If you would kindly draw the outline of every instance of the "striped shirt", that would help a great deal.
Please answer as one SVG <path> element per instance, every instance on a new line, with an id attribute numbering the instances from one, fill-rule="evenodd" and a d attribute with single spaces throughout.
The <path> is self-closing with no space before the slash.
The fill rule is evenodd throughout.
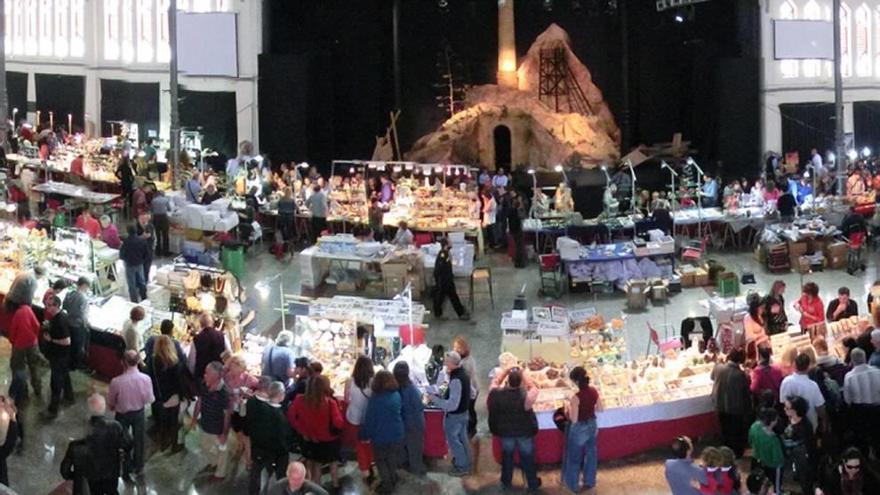
<path id="1" fill-rule="evenodd" d="M 862 364 L 855 367 L 845 375 L 844 382 L 844 399 L 849 404 L 871 404 L 876 405 L 880 404 L 880 369 L 878 369 L 866 364 Z"/>

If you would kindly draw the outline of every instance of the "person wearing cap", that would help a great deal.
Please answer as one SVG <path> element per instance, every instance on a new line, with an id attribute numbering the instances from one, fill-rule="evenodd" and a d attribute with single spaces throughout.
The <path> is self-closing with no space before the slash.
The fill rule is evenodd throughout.
<path id="1" fill-rule="evenodd" d="M 71 343 L 70 347 L 71 359 L 71 368 L 75 369 L 87 367 L 87 360 L 90 338 L 87 316 L 88 308 L 88 291 L 92 282 L 86 277 L 78 277 L 75 290 L 68 290 L 61 308 L 67 313 Z"/>
<path id="2" fill-rule="evenodd" d="M 838 291 L 838 297 L 828 302 L 826 313 L 826 319 L 833 322 L 839 321 L 854 316 L 858 316 L 858 306 L 855 300 L 850 299 L 850 290 L 846 287 L 841 287 Z"/>
<path id="3" fill-rule="evenodd" d="M 470 472 L 471 466 L 471 457 L 467 432 L 470 381 L 466 371 L 461 367 L 461 357 L 456 351 L 449 351 L 445 357 L 445 364 L 449 378 L 449 383 L 446 391 L 442 397 L 436 394 L 431 394 L 433 404 L 445 412 L 444 430 L 447 442 L 453 457 L 453 469 L 450 474 L 457 477 L 464 476 Z"/>

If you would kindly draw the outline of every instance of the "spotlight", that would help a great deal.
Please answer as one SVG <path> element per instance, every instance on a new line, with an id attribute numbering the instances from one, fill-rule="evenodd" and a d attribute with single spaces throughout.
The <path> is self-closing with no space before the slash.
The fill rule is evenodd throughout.
<path id="1" fill-rule="evenodd" d="M 353 167 L 352 166 L 349 170 L 349 174 L 353 175 L 355 172 L 355 168 Z"/>
<path id="2" fill-rule="evenodd" d="M 557 172 L 562 172 L 563 170 L 563 168 L 561 164 L 554 166 L 554 170 Z"/>
<path id="3" fill-rule="evenodd" d="M 527 171 L 528 174 L 533 175 L 535 174 L 535 169 L 533 168 L 529 168 Z"/>
<path id="4" fill-rule="evenodd" d="M 858 156 L 858 154 L 855 149 L 851 149 L 847 151 L 847 155 L 850 160 L 855 160 Z"/>
<path id="5" fill-rule="evenodd" d="M 862 150 L 862 155 L 864 158 L 868 158 L 871 154 L 871 152 L 870 148 L 866 146 Z"/>
<path id="6" fill-rule="evenodd" d="M 447 9 L 449 4 L 448 5 L 448 0 L 438 0 L 438 7 L 442 9 Z"/>
<path id="7" fill-rule="evenodd" d="M 543 0 L 543 7 L 545 11 L 552 11 L 553 7 L 553 0 Z"/>
<path id="8" fill-rule="evenodd" d="M 836 159 L 836 157 L 835 153 L 831 152 L 828 152 L 827 157 L 827 161 L 828 159 L 829 163 L 835 163 Z"/>
<path id="9" fill-rule="evenodd" d="M 684 21 L 685 20 L 683 15 L 679 13 L 676 13 L 674 16 L 674 21 L 677 23 L 683 23 Z"/>

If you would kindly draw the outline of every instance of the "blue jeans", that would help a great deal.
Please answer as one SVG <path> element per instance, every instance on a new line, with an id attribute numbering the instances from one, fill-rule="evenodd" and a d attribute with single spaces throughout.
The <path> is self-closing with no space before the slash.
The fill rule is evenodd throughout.
<path id="1" fill-rule="evenodd" d="M 123 462 L 123 470 L 124 474 L 137 474 L 143 472 L 144 462 L 145 436 L 145 413 L 143 408 L 139 410 L 123 413 L 116 413 L 115 418 L 121 425 L 124 430 L 130 430 L 133 441 L 133 447 L 130 452 L 124 453 Z"/>
<path id="2" fill-rule="evenodd" d="M 597 424 L 595 418 L 585 421 L 579 421 L 569 426 L 566 436 L 562 473 L 563 481 L 568 488 L 575 492 L 580 492 L 580 475 L 583 470 L 586 487 L 595 487 L 596 483 L 597 463 Z"/>
<path id="3" fill-rule="evenodd" d="M 444 423 L 444 429 L 446 440 L 453 457 L 453 465 L 456 470 L 463 471 L 469 471 L 471 468 L 471 459 L 469 441 L 467 433 L 468 421 L 468 414 L 466 410 L 465 412 L 456 414 L 447 414 Z"/>
<path id="4" fill-rule="evenodd" d="M 143 269 L 143 265 L 125 265 L 125 272 L 130 300 L 135 303 L 139 303 L 146 291 L 146 284 Z"/>
<path id="5" fill-rule="evenodd" d="M 501 482 L 504 488 L 508 488 L 511 486 L 514 464 L 514 452 L 518 450 L 520 465 L 523 471 L 527 481 L 529 489 L 534 490 L 539 488 L 534 456 L 534 437 L 501 437 L 502 453 L 502 463 Z"/>

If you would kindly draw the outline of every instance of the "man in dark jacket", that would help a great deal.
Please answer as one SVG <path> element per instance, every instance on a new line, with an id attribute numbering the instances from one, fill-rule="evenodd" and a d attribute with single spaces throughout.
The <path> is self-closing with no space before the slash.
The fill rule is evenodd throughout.
<path id="1" fill-rule="evenodd" d="M 91 472 L 91 455 L 86 439 L 78 439 L 70 442 L 60 467 L 61 476 L 66 480 L 72 480 L 73 484 L 72 495 L 83 495 L 85 492 L 85 485 Z"/>
<path id="2" fill-rule="evenodd" d="M 838 297 L 829 301 L 826 312 L 826 319 L 830 321 L 834 322 L 849 318 L 853 316 L 858 316 L 858 306 L 855 300 L 850 299 L 850 290 L 846 287 L 841 287 L 838 291 Z"/>
<path id="3" fill-rule="evenodd" d="M 106 410 L 106 403 L 104 397 L 98 394 L 93 394 L 88 401 L 88 405 L 91 416 L 89 420 L 89 433 L 85 439 L 91 456 L 92 468 L 88 474 L 89 491 L 93 495 L 118 495 L 117 489 L 121 466 L 121 453 L 127 453 L 133 448 L 133 441 L 131 435 L 123 429 L 120 423 L 105 416 Z"/>
<path id="4" fill-rule="evenodd" d="M 137 303 L 146 298 L 146 279 L 143 269 L 149 253 L 149 247 L 146 240 L 137 234 L 137 229 L 133 225 L 128 228 L 128 234 L 126 238 L 122 243 L 119 254 L 125 265 L 126 279 L 129 293 L 131 301 Z"/>
<path id="5" fill-rule="evenodd" d="M 259 392 L 247 401 L 246 410 L 246 431 L 251 440 L 251 456 L 253 464 L 249 476 L 248 491 L 250 495 L 257 495 L 262 493 L 262 474 L 264 470 L 269 471 L 269 481 L 273 472 L 278 480 L 285 476 L 288 460 L 288 453 L 291 449 L 293 444 L 293 433 L 289 423 L 281 409 L 281 404 L 285 395 L 285 388 L 283 383 L 276 381 L 270 384 L 265 394 Z"/>
<path id="6" fill-rule="evenodd" d="M 213 316 L 208 312 L 203 312 L 200 316 L 199 321 L 201 329 L 198 334 L 193 338 L 193 342 L 188 357 L 188 367 L 197 380 L 201 380 L 204 375 L 205 369 L 209 363 L 216 361 L 222 361 L 222 354 L 228 348 L 224 334 L 214 328 L 214 323 Z"/>
<path id="7" fill-rule="evenodd" d="M 728 355 L 726 363 L 716 365 L 711 374 L 714 383 L 712 394 L 718 416 L 724 445 L 729 446 L 738 457 L 742 457 L 747 441 L 747 415 L 751 410 L 751 398 L 749 386 L 749 378 L 741 367 L 745 359 L 745 353 L 740 347 L 731 351 Z"/>
<path id="8" fill-rule="evenodd" d="M 434 291 L 434 313 L 437 318 L 442 317 L 444 303 L 447 297 L 461 320 L 466 320 L 471 317 L 466 311 L 458 297 L 455 285 L 449 241 L 445 238 L 440 239 L 441 249 L 436 259 L 433 274 L 435 284 Z"/>
<path id="9" fill-rule="evenodd" d="M 529 491 L 536 491 L 541 485 L 541 481 L 537 476 L 534 452 L 534 438 L 538 430 L 537 418 L 532 408 L 538 394 L 538 389 L 527 377 L 525 378 L 519 368 L 509 368 L 498 374 L 493 381 L 487 402 L 489 427 L 492 434 L 500 437 L 502 448 L 502 464 L 501 483 L 505 491 L 510 490 L 514 465 L 514 452 L 518 451 L 521 466 L 527 480 Z"/>
<path id="10" fill-rule="evenodd" d="M 48 408 L 48 414 L 52 419 L 57 415 L 63 392 L 65 402 L 72 403 L 74 399 L 71 379 L 69 374 L 71 354 L 71 336 L 67 313 L 61 309 L 61 300 L 57 295 L 53 295 L 46 301 L 45 314 L 47 318 L 42 335 L 45 345 L 45 353 L 50 365 L 50 381 L 51 399 Z"/>

